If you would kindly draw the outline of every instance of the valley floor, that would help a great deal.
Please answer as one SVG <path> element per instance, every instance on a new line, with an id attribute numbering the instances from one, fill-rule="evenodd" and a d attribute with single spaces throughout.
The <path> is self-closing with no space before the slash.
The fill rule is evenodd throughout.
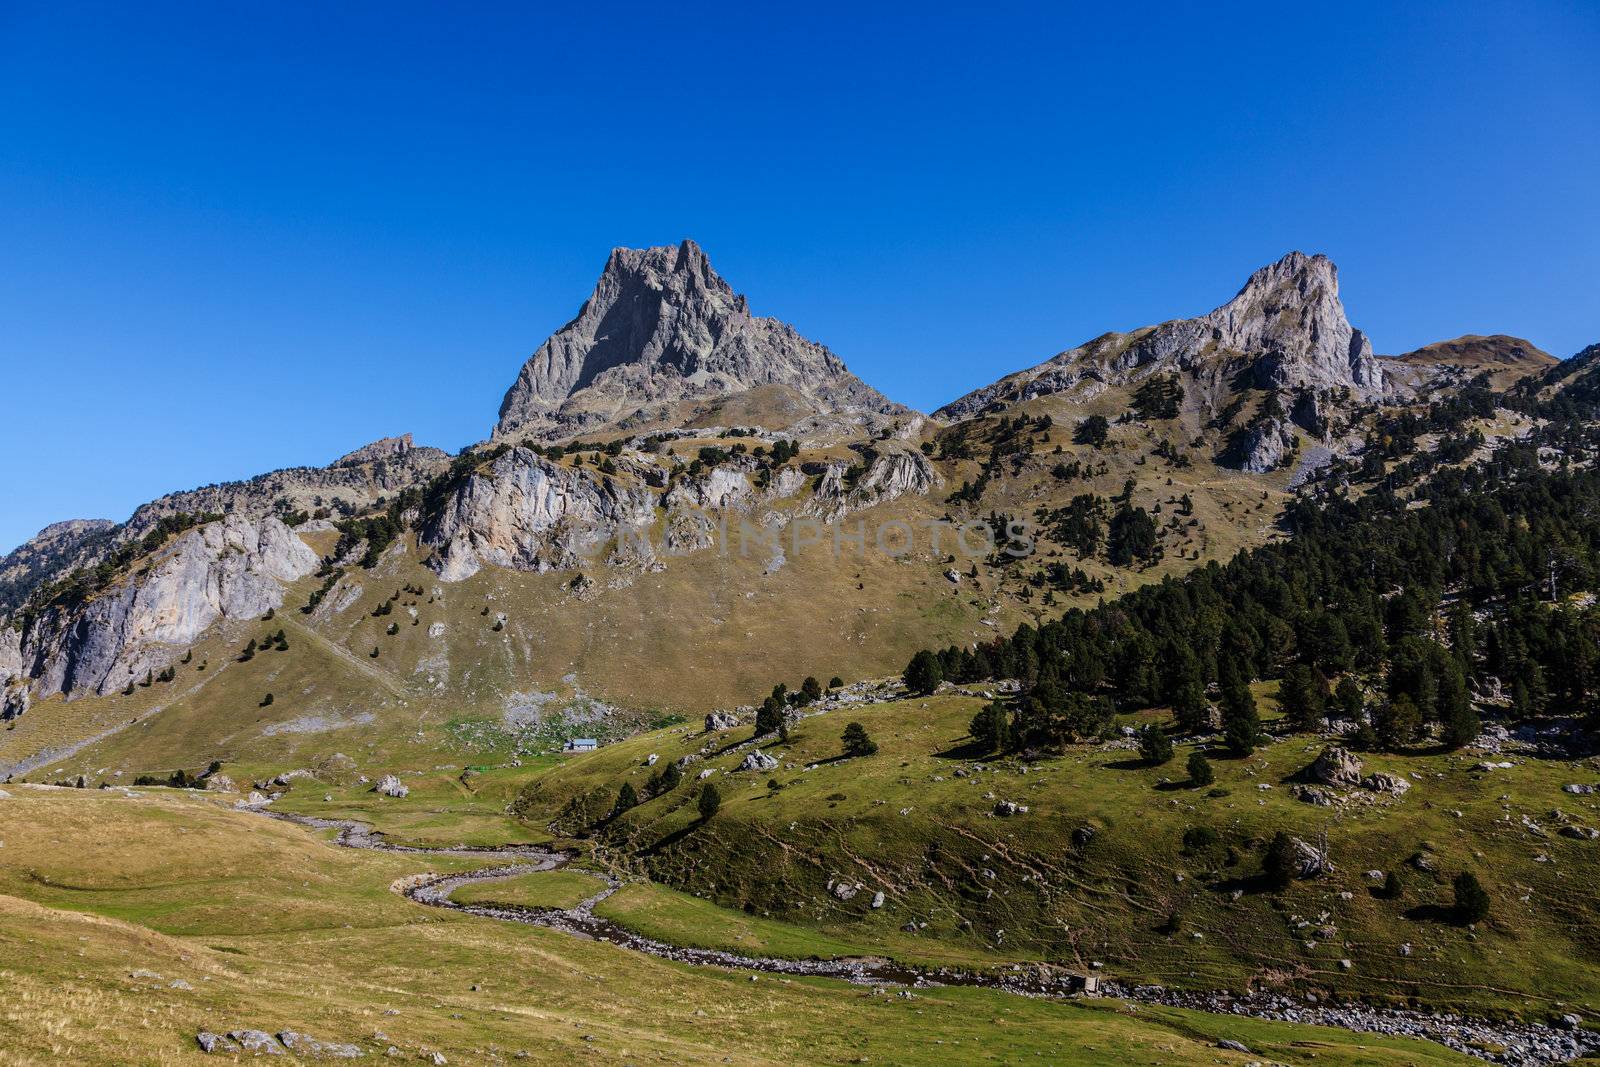
<path id="1" fill-rule="evenodd" d="M 1472 1062 L 1435 1044 L 1113 1001 L 1067 1002 L 964 988 L 881 990 L 830 980 L 685 966 L 555 931 L 417 905 L 392 889 L 420 871 L 446 873 L 483 866 L 482 855 L 402 854 L 331 847 L 326 834 L 236 810 L 212 795 L 161 790 L 72 790 L 13 784 L 1 798 L 0 937 L 0 1045 L 7 1063 L 146 1064 L 205 1062 L 195 1034 L 243 1029 L 298 1032 L 377 1056 L 442 1057 L 450 1063 L 555 1062 L 905 1063 L 1004 1062 L 1421 1064 Z M 1248 1046 L 1249 1055 L 1217 1047 L 1224 1038 Z"/>

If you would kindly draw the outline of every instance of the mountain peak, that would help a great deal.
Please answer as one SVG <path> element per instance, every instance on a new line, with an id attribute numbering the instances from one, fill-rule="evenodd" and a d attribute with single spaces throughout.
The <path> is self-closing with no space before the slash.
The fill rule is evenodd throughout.
<path id="1" fill-rule="evenodd" d="M 850 374 L 835 355 L 778 320 L 751 316 L 747 301 L 716 272 L 704 250 L 690 239 L 675 246 L 613 249 L 592 293 L 575 319 L 554 334 L 528 359 L 502 404 L 495 436 L 532 433 L 551 439 L 622 424 L 632 427 L 669 420 L 679 401 L 722 398 L 764 386 L 782 387 L 819 412 L 893 412 L 902 410 Z"/>
<path id="2" fill-rule="evenodd" d="M 992 403 L 1074 391 L 1096 392 L 1108 384 L 1131 384 L 1157 371 L 1181 372 L 1193 378 L 1196 393 L 1216 412 L 1223 409 L 1240 381 L 1268 389 L 1348 390 L 1359 397 L 1377 397 L 1385 391 L 1384 371 L 1365 335 L 1351 326 L 1339 294 L 1337 268 L 1327 256 L 1293 251 L 1253 272 L 1233 298 L 1203 316 L 1172 321 L 1126 333 L 1108 333 L 958 399 L 935 414 L 944 418 L 963 418 L 979 412 Z"/>
<path id="3" fill-rule="evenodd" d="M 1266 387 L 1350 388 L 1364 395 L 1383 389 L 1383 372 L 1365 335 L 1351 326 L 1339 293 L 1337 268 L 1328 257 L 1293 251 L 1253 273 L 1235 297 L 1204 318 L 1219 349 L 1260 357 L 1254 368 L 1256 381 Z"/>

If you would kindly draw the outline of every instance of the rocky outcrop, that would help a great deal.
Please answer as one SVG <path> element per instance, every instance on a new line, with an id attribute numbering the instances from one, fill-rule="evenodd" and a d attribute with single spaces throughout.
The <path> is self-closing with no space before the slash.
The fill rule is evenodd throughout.
<path id="1" fill-rule="evenodd" d="M 23 674 L 23 658 L 21 648 L 21 630 L 11 625 L 0 625 L 0 684 Z"/>
<path id="2" fill-rule="evenodd" d="M 704 511 L 725 509 L 744 510 L 754 501 L 754 492 L 744 471 L 728 465 L 720 465 L 700 475 L 684 477 L 678 481 L 666 495 L 665 504 L 669 510 L 695 509 Z"/>
<path id="3" fill-rule="evenodd" d="M 1224 458 L 1228 465 L 1249 473 L 1263 473 L 1276 470 L 1288 464 L 1296 454 L 1298 443 L 1294 427 L 1283 419 L 1267 418 L 1238 430 Z"/>
<path id="4" fill-rule="evenodd" d="M 595 556 L 599 548 L 620 532 L 639 530 L 654 521 L 657 497 L 647 489 L 623 487 L 610 478 L 593 479 L 587 472 L 555 463 L 525 448 L 511 448 L 461 481 L 436 512 L 423 520 L 418 542 L 435 550 L 429 563 L 445 581 L 465 580 L 486 563 L 530 572 L 574 567 Z"/>
<path id="5" fill-rule="evenodd" d="M 707 733 L 733 729 L 739 725 L 739 718 L 735 713 L 726 711 L 712 711 L 705 716 L 704 728 Z"/>
<path id="6" fill-rule="evenodd" d="M 814 411 L 854 411 L 893 414 L 905 411 L 851 374 L 834 354 L 775 319 L 752 316 L 746 302 L 712 268 L 704 252 L 691 240 L 676 246 L 614 250 L 593 291 L 576 318 L 550 337 L 527 361 L 502 403 L 495 436 L 558 438 L 601 427 L 670 424 L 674 406 L 776 385 L 805 401 Z"/>
<path id="7" fill-rule="evenodd" d="M 943 483 L 940 475 L 920 452 L 894 451 L 872 455 L 852 483 L 848 467 L 832 463 L 823 474 L 812 499 L 803 510 L 831 521 L 845 514 L 889 502 L 904 496 L 926 494 Z"/>
<path id="8" fill-rule="evenodd" d="M 283 605 L 284 585 L 316 571 L 320 559 L 281 521 L 272 517 L 256 520 L 231 516 L 187 531 L 162 548 L 140 566 L 80 606 L 50 608 L 30 625 L 21 643 L 24 672 L 35 679 L 38 696 L 89 689 L 104 694 L 162 666 L 219 620 L 254 618 Z"/>

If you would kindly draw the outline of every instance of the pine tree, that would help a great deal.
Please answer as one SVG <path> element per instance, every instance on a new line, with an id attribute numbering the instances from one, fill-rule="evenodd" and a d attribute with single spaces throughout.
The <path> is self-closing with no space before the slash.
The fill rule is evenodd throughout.
<path id="1" fill-rule="evenodd" d="M 923 696 L 932 694 L 943 681 L 943 671 L 938 657 L 930 650 L 921 650 L 913 656 L 904 673 L 904 682 L 908 690 L 914 695 Z"/>
<path id="2" fill-rule="evenodd" d="M 1141 755 L 1145 762 L 1152 765 L 1163 765 L 1173 758 L 1173 745 L 1165 730 L 1160 725 L 1152 724 L 1144 727 L 1139 736 L 1139 747 Z"/>
<path id="3" fill-rule="evenodd" d="M 864 727 L 858 722 L 852 722 L 847 725 L 842 735 L 842 739 L 845 755 L 852 757 L 861 757 L 870 756 L 876 753 L 878 749 L 877 744 L 871 740 Z"/>
<path id="4" fill-rule="evenodd" d="M 1248 685 L 1240 683 L 1224 689 L 1222 704 L 1223 734 L 1225 743 L 1232 753 L 1240 757 L 1250 756 L 1261 741 L 1261 726 L 1253 695 Z"/>
<path id="5" fill-rule="evenodd" d="M 1296 662 L 1288 668 L 1280 684 L 1279 695 L 1280 708 L 1293 729 L 1302 732 L 1313 732 L 1319 728 L 1326 710 L 1325 681 L 1308 665 Z"/>
<path id="6" fill-rule="evenodd" d="M 1010 715 L 1003 703 L 995 701 L 988 704 L 975 715 L 971 721 L 969 731 L 977 743 L 979 749 L 987 753 L 998 753 L 1006 751 L 1010 744 Z"/>
<path id="7" fill-rule="evenodd" d="M 1285 831 L 1278 831 L 1271 840 L 1263 860 L 1263 878 L 1271 888 L 1280 890 L 1287 888 L 1292 881 L 1298 869 L 1298 860 L 1297 851 L 1290 836 Z"/>
<path id="8" fill-rule="evenodd" d="M 624 782 L 620 788 L 614 809 L 615 814 L 619 815 L 637 806 L 639 802 L 638 795 L 631 782 Z"/>
<path id="9" fill-rule="evenodd" d="M 708 781 L 702 787 L 699 794 L 697 806 L 700 817 L 703 822 L 707 822 L 714 817 L 720 808 L 721 800 L 720 794 L 714 783 Z"/>
<path id="10" fill-rule="evenodd" d="M 1209 762 L 1203 753 L 1197 749 L 1189 755 L 1186 766 L 1190 782 L 1194 787 L 1202 787 L 1210 785 L 1214 780 L 1214 772 Z"/>

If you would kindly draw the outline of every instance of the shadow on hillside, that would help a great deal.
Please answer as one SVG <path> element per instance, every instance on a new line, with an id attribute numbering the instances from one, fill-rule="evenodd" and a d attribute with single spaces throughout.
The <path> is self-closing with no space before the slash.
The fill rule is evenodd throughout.
<path id="1" fill-rule="evenodd" d="M 964 742 L 945 750 L 934 754 L 934 758 L 939 759 L 974 761 L 992 758 L 1002 758 L 986 748 L 975 739 L 967 738 Z"/>
<path id="2" fill-rule="evenodd" d="M 1238 890 L 1247 895 L 1257 895 L 1275 891 L 1278 887 L 1263 873 L 1218 880 L 1210 886 L 1215 892 L 1228 893 Z"/>
<path id="3" fill-rule="evenodd" d="M 1434 904 L 1422 904 L 1406 910 L 1403 914 L 1405 918 L 1418 922 L 1434 922 L 1449 925 L 1465 925 L 1460 922 L 1457 912 L 1451 907 Z"/>
<path id="4" fill-rule="evenodd" d="M 644 856 L 656 855 L 687 837 L 703 825 L 699 819 L 689 825 L 672 832 L 639 850 L 639 855 Z"/>

